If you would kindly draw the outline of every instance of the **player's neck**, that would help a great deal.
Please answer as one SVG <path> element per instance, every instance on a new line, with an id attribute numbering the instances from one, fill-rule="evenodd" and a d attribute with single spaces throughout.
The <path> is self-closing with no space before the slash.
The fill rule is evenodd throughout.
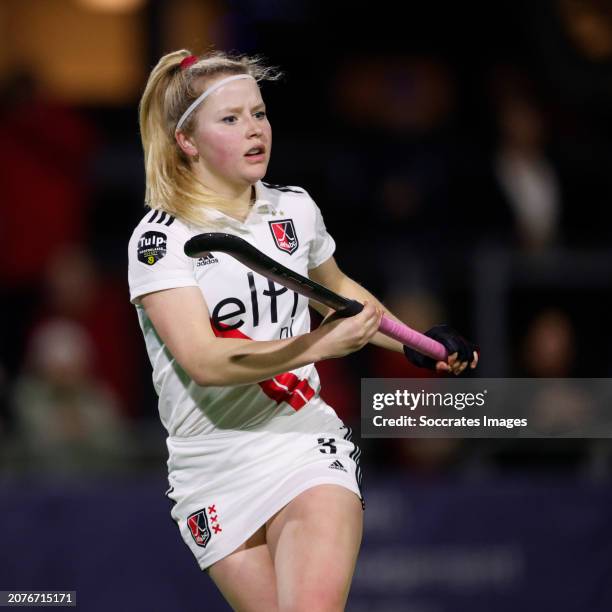
<path id="1" fill-rule="evenodd" d="M 238 221 L 244 222 L 248 216 L 253 205 L 255 201 L 255 189 L 253 186 L 249 186 L 244 192 L 239 194 L 234 200 L 239 205 L 237 213 L 235 217 Z"/>
<path id="2" fill-rule="evenodd" d="M 228 183 L 217 176 L 209 172 L 205 172 L 200 166 L 196 165 L 193 169 L 195 174 L 208 189 L 224 198 L 232 201 L 235 205 L 234 209 L 237 213 L 229 215 L 242 222 L 245 221 L 255 200 L 255 189 L 253 185 L 235 184 Z"/>
<path id="3" fill-rule="evenodd" d="M 233 200 L 236 206 L 233 210 L 235 211 L 227 214 L 242 223 L 244 223 L 249 215 L 252 207 L 255 202 L 255 187 L 250 185 L 244 190 L 239 192 L 235 190 L 231 195 L 228 193 L 224 193 L 223 195 Z"/>

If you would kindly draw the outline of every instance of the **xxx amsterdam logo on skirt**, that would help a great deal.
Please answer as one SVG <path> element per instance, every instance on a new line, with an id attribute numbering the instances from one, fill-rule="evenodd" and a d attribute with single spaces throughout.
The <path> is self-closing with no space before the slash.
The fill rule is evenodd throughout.
<path id="1" fill-rule="evenodd" d="M 216 508 L 216 503 L 193 513 L 187 519 L 187 524 L 195 543 L 199 546 L 205 548 L 210 541 L 212 533 L 217 534 L 223 531 L 222 530 Z M 209 520 L 212 528 L 209 527 Z"/>

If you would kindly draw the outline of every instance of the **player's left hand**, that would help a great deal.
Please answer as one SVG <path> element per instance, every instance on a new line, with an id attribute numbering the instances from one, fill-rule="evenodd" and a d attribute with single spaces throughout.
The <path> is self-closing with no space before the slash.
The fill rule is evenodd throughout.
<path id="1" fill-rule="evenodd" d="M 444 324 L 436 326 L 425 332 L 425 335 L 439 342 L 444 345 L 448 352 L 447 361 L 436 361 L 406 346 L 403 347 L 406 356 L 410 362 L 419 367 L 426 368 L 440 372 L 447 372 L 456 375 L 460 375 L 469 365 L 470 369 L 474 369 L 477 365 L 478 361 L 478 347 L 464 338 L 450 326 Z"/>

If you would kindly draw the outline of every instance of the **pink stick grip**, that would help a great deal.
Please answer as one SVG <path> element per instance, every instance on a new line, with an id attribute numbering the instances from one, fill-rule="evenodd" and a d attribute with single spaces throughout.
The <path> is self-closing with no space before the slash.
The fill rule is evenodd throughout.
<path id="1" fill-rule="evenodd" d="M 445 347 L 439 342 L 417 331 L 402 323 L 397 322 L 384 314 L 379 327 L 380 332 L 425 355 L 437 361 L 446 361 L 448 355 Z"/>

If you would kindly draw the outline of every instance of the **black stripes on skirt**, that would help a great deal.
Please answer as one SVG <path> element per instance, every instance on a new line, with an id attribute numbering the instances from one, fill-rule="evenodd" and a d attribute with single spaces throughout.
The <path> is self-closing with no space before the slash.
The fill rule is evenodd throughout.
<path id="1" fill-rule="evenodd" d="M 354 448 L 349 455 L 349 458 L 353 459 L 356 465 L 356 470 L 355 474 L 358 487 L 361 495 L 362 506 L 365 510 L 365 503 L 362 490 L 362 473 L 360 463 L 361 450 L 357 444 L 352 440 L 353 434 L 352 430 L 347 424 L 342 427 L 347 430 L 344 436 L 344 439 L 352 443 Z"/>

